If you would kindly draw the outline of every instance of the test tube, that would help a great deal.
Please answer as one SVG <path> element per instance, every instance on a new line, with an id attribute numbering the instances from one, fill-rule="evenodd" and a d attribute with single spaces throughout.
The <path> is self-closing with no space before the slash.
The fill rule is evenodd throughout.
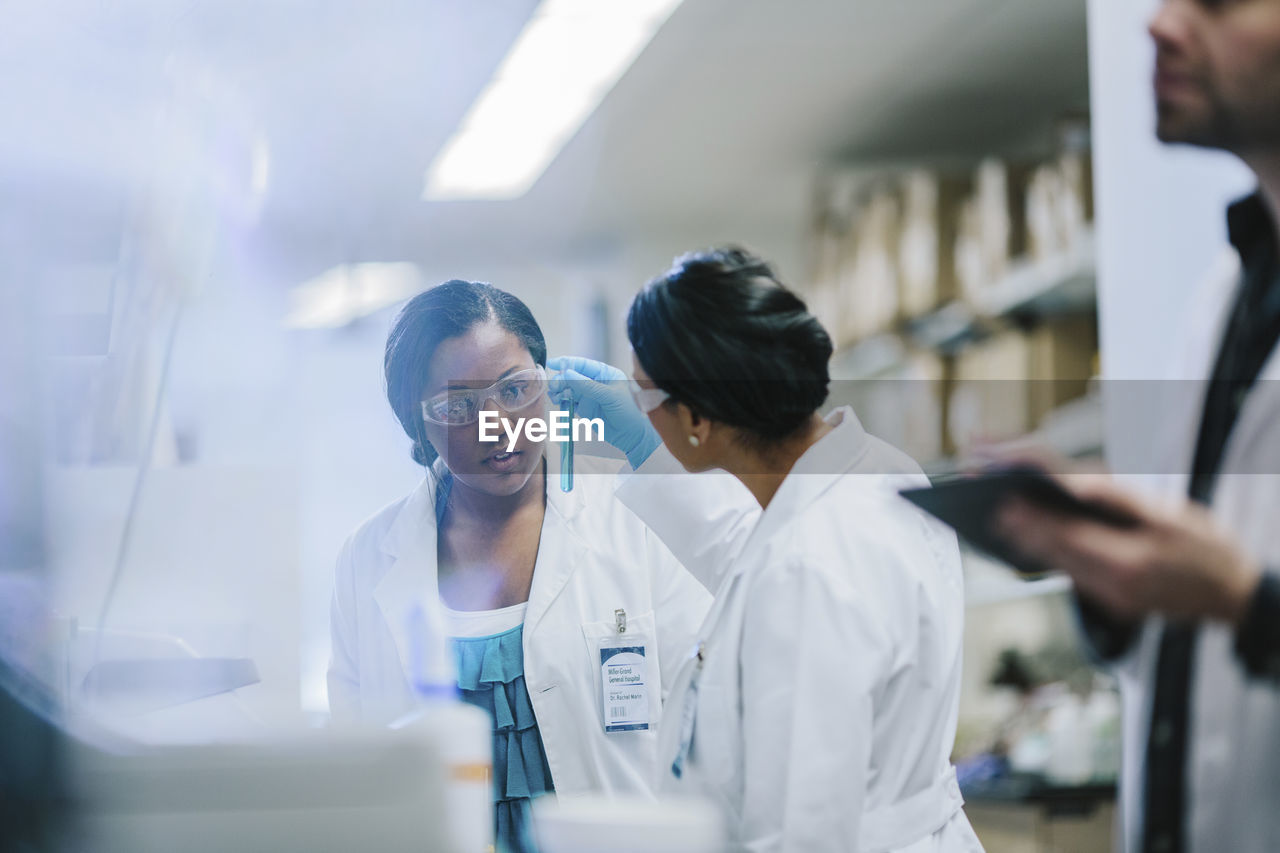
<path id="1" fill-rule="evenodd" d="M 562 396 L 561 401 L 568 411 L 569 423 L 569 432 L 567 440 L 563 443 L 560 459 L 560 487 L 564 493 L 572 492 L 574 480 L 574 463 L 573 420 L 575 416 L 576 408 L 571 392 L 566 390 Z"/>

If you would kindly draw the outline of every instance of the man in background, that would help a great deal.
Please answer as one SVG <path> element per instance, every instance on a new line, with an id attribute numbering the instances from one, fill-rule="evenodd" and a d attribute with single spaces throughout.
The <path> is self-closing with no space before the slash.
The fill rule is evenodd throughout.
<path id="1" fill-rule="evenodd" d="M 1021 552 L 1068 574 L 1075 583 L 1086 641 L 1118 673 L 1124 695 L 1125 765 L 1122 782 L 1125 849 L 1150 853 L 1226 851 L 1245 853 L 1280 850 L 1280 358 L 1280 227 L 1280 0 L 1164 0 L 1149 27 L 1158 52 L 1154 84 L 1160 141 L 1227 150 L 1242 159 L 1258 177 L 1258 191 L 1227 210 L 1230 239 L 1241 261 L 1214 301 L 1214 314 L 1197 317 L 1208 345 L 1197 357 L 1203 398 L 1186 424 L 1178 500 L 1159 504 L 1136 496 L 1106 477 L 1064 476 L 1063 483 L 1085 499 L 1107 503 L 1136 519 L 1130 528 L 1071 518 L 1022 502 L 1006 506 L 998 519 L 1000 530 Z M 1142 282 L 1157 294 L 1159 282 Z"/>

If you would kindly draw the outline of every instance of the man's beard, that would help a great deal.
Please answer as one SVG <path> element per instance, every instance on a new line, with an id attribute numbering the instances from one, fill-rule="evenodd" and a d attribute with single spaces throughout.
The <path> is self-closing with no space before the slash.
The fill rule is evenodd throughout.
<path id="1" fill-rule="evenodd" d="M 1189 110 L 1170 105 L 1164 107 L 1157 100 L 1157 138 L 1164 143 L 1188 145 L 1237 153 L 1248 150 L 1280 147 L 1280 98 L 1274 99 L 1271 107 L 1252 106 L 1244 108 L 1227 103 L 1216 90 L 1207 86 L 1205 90 L 1208 106 L 1201 116 L 1181 115 Z"/>

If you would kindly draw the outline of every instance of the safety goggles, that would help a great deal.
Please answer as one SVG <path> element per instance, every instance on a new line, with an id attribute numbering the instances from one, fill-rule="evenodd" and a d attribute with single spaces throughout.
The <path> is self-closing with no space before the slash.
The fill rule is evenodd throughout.
<path id="1" fill-rule="evenodd" d="M 655 410 L 671 397 L 668 393 L 658 388 L 642 388 L 634 378 L 629 378 L 629 387 L 634 401 L 643 413 L 648 414 Z"/>
<path id="2" fill-rule="evenodd" d="M 547 378 L 543 366 L 516 372 L 483 389 L 450 389 L 421 402 L 423 419 L 428 422 L 444 426 L 455 426 L 471 424 L 477 421 L 481 410 L 490 399 L 495 400 L 500 408 L 508 412 L 514 412 L 530 406 L 545 394 L 547 387 Z"/>

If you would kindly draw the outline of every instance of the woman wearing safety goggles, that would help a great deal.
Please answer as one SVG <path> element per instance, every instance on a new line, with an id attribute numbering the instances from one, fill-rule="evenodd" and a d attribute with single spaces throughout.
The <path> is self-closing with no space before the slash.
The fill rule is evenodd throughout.
<path id="1" fill-rule="evenodd" d="M 408 615 L 415 607 L 444 621 L 463 699 L 488 711 L 493 722 L 495 825 L 500 848 L 522 850 L 528 801 L 548 793 L 649 793 L 656 771 L 657 734 L 663 724 L 662 703 L 683 653 L 708 608 L 710 596 L 613 494 L 618 461 L 597 457 L 578 457 L 573 491 L 548 486 L 548 458 L 558 446 L 509 427 L 552 415 L 545 339 L 533 315 L 520 299 L 487 284 L 453 280 L 421 293 L 402 308 L 388 337 L 384 363 L 387 398 L 426 472 L 414 492 L 378 513 L 353 534 L 339 556 L 333 602 L 329 700 L 333 716 L 387 723 L 413 707 L 413 652 L 424 639 L 413 635 Z M 504 424 L 499 441 L 481 441 L 485 424 Z"/>

